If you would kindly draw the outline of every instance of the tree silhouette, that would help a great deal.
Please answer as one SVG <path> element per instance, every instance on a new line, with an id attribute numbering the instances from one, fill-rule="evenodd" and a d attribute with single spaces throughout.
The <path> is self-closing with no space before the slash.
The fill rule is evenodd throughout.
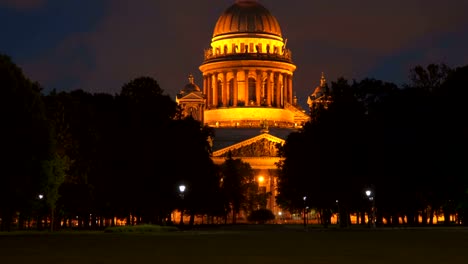
<path id="1" fill-rule="evenodd" d="M 241 209 L 243 205 L 248 201 L 247 193 L 249 185 L 253 182 L 254 178 L 254 174 L 252 169 L 249 163 L 244 162 L 239 159 L 234 159 L 229 155 L 225 161 L 221 166 L 221 172 L 222 178 L 221 191 L 227 204 L 226 205 L 226 209 L 232 213 L 232 223 L 236 224 L 237 215 Z"/>
<path id="2" fill-rule="evenodd" d="M 20 68 L 14 64 L 8 56 L 0 54 L 0 84 L 2 95 L 0 99 L 0 120 L 2 120 L 2 157 L 0 164 L 2 171 L 0 175 L 0 206 L 1 230 L 10 230 L 13 213 L 19 212 L 19 226 L 21 227 L 26 215 L 40 191 L 41 186 L 45 181 L 41 163 L 51 158 L 53 145 L 52 134 L 46 118 L 43 102 L 40 93 L 41 88 L 37 83 L 33 83 L 25 76 Z"/>

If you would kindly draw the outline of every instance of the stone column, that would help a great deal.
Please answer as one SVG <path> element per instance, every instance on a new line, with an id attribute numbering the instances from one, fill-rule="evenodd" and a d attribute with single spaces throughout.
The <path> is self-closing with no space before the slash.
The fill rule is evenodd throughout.
<path id="1" fill-rule="evenodd" d="M 274 86 L 275 94 L 275 107 L 279 107 L 281 106 L 280 101 L 281 88 L 280 83 L 280 73 L 275 73 L 275 79 L 274 77 L 275 83 L 275 88 Z"/>
<path id="2" fill-rule="evenodd" d="M 207 88 L 207 75 L 203 75 L 203 94 L 207 95 L 206 94 Z"/>
<path id="3" fill-rule="evenodd" d="M 266 91 L 264 91 L 268 94 L 266 94 L 266 98 L 267 102 L 266 103 L 269 108 L 271 106 L 272 94 L 272 87 L 271 78 L 272 72 L 270 71 L 268 71 L 267 74 Z"/>
<path id="4" fill-rule="evenodd" d="M 205 100 L 206 98 L 207 102 L 209 102 L 208 95 L 207 90 L 208 92 L 208 75 L 203 75 L 203 93 L 205 96 Z"/>
<path id="5" fill-rule="evenodd" d="M 284 106 L 288 99 L 287 100 L 288 96 L 287 98 L 288 95 L 287 90 L 287 74 L 285 73 L 282 74 L 283 78 L 283 82 L 282 80 L 283 85 L 282 96 L 283 96 L 282 101 L 283 106 Z"/>
<path id="6" fill-rule="evenodd" d="M 208 81 L 208 99 L 209 97 L 208 103 L 208 107 L 211 108 L 212 108 L 214 104 L 213 101 L 214 101 L 213 96 L 214 98 L 213 91 L 213 74 L 209 74 Z"/>
<path id="7" fill-rule="evenodd" d="M 228 105 L 228 87 L 227 76 L 227 72 L 223 72 L 223 77 L 222 94 L 222 105 L 223 107 L 227 107 Z"/>
<path id="8" fill-rule="evenodd" d="M 214 73 L 214 80 L 211 81 L 214 81 L 213 90 L 213 105 L 216 109 L 218 106 L 218 77 L 218 73 Z"/>
<path id="9" fill-rule="evenodd" d="M 233 96 L 233 106 L 236 107 L 237 107 L 238 101 L 238 87 L 237 74 L 237 70 L 233 70 L 233 92 L 234 94 L 230 96 Z"/>
<path id="10" fill-rule="evenodd" d="M 289 75 L 288 78 L 288 102 L 291 104 L 293 104 L 293 89 L 292 84 L 293 86 L 292 79 L 292 75 Z"/>
<path id="11" fill-rule="evenodd" d="M 260 106 L 261 104 L 261 91 L 262 75 L 262 71 L 258 70 L 255 72 L 257 73 L 256 84 L 256 106 Z"/>

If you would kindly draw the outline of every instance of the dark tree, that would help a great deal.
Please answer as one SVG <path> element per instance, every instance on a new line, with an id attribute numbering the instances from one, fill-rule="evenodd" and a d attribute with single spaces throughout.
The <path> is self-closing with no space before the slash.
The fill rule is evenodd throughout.
<path id="1" fill-rule="evenodd" d="M 163 91 L 155 80 L 149 77 L 139 77 L 124 85 L 118 98 L 119 103 L 122 110 L 121 123 L 121 154 L 123 159 L 119 180 L 124 181 L 125 185 L 121 192 L 126 198 L 130 207 L 127 213 L 136 216 L 144 222 L 160 223 L 172 209 L 167 201 L 167 197 L 173 197 L 175 188 L 169 188 L 175 183 L 175 178 L 165 172 L 173 170 L 176 165 L 176 156 L 169 154 L 175 139 L 171 133 L 169 127 L 176 113 L 176 103 Z"/>
<path id="2" fill-rule="evenodd" d="M 13 214 L 19 212 L 20 227 L 32 205 L 46 182 L 45 173 L 42 173 L 42 162 L 52 158 L 53 142 L 51 131 L 47 121 L 39 85 L 30 81 L 23 73 L 21 69 L 13 63 L 8 56 L 0 54 L 0 86 L 2 94 L 0 98 L 0 120 L 2 120 L 2 142 L 1 146 L 2 157 L 0 164 L 2 171 L 0 175 L 0 208 L 1 230 L 10 230 Z"/>
<path id="3" fill-rule="evenodd" d="M 209 138 L 213 136 L 213 129 L 208 127 L 202 127 L 200 122 L 190 117 L 180 120 L 176 120 L 169 126 L 170 138 L 165 139 L 172 144 L 166 153 L 166 162 L 170 164 L 175 164 L 170 169 L 173 178 L 174 184 L 185 184 L 187 188 L 183 200 L 179 204 L 181 209 L 185 209 L 190 215 L 190 225 L 193 225 L 195 216 L 198 215 L 211 215 L 216 211 L 220 211 L 216 202 L 216 198 L 219 202 L 220 191 L 219 186 L 220 181 L 219 174 L 216 167 L 211 159 L 211 147 L 209 143 Z M 176 188 L 169 188 L 172 192 Z"/>
<path id="4" fill-rule="evenodd" d="M 248 221 L 260 224 L 264 224 L 267 223 L 267 222 L 275 219 L 275 216 L 271 210 L 265 209 L 259 209 L 251 212 L 248 217 Z"/>
<path id="5" fill-rule="evenodd" d="M 234 159 L 229 156 L 221 166 L 221 173 L 222 177 L 221 190 L 223 195 L 226 202 L 226 211 L 232 213 L 232 223 L 236 224 L 237 215 L 247 201 L 247 197 L 248 189 L 250 185 L 254 180 L 254 174 L 252 169 L 249 164 L 239 159 Z"/>
<path id="6" fill-rule="evenodd" d="M 280 152 L 285 159 L 280 163 L 279 192 L 277 199 L 281 206 L 294 211 L 302 211 L 305 205 L 314 208 L 321 212 L 323 225 L 328 225 L 332 211 L 340 210 L 340 224 L 345 227 L 349 224 L 349 214 L 361 210 L 363 200 L 362 192 L 365 185 L 369 184 L 374 172 L 369 170 L 371 159 L 370 153 L 372 144 L 368 132 L 368 104 L 363 100 L 358 100 L 367 97 L 362 95 L 373 90 L 368 86 L 369 91 L 365 91 L 364 86 L 356 83 L 350 86 L 345 79 L 341 78 L 332 83 L 331 90 L 332 101 L 326 111 L 322 111 L 312 122 L 307 123 L 301 131 L 290 134 Z M 306 205 L 302 198 L 306 196 Z M 336 200 L 340 203 L 338 208 Z"/>
<path id="7" fill-rule="evenodd" d="M 416 66 L 410 70 L 410 76 L 409 76 L 411 83 L 406 86 L 416 88 L 423 89 L 431 92 L 438 88 L 444 83 L 448 76 L 450 69 L 447 65 L 443 64 L 430 64 L 425 68 L 420 65 Z"/>

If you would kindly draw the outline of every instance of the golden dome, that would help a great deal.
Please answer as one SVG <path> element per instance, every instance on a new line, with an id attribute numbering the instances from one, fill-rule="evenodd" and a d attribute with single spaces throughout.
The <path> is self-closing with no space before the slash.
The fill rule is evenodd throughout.
<path id="1" fill-rule="evenodd" d="M 282 37 L 280 26 L 276 18 L 263 6 L 256 1 L 252 0 L 237 0 L 236 3 L 229 7 L 219 18 L 214 29 L 213 36 L 214 37 L 226 34 L 239 33 L 257 33 L 270 34 Z"/>

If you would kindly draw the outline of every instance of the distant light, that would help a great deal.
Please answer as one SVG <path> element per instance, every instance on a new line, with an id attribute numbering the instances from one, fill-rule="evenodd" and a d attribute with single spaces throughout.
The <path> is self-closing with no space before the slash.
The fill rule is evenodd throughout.
<path id="1" fill-rule="evenodd" d="M 186 187 L 185 185 L 180 185 L 179 188 L 180 192 L 183 193 L 185 191 Z"/>
<path id="2" fill-rule="evenodd" d="M 39 194 L 38 197 L 39 199 L 43 199 L 44 196 L 41 194 Z"/>
<path id="3" fill-rule="evenodd" d="M 336 203 L 340 202 L 338 201 L 340 200 L 336 200 Z"/>
<path id="4" fill-rule="evenodd" d="M 277 215 L 280 215 L 281 217 L 282 213 L 281 211 L 277 213 L 279 214 Z"/>
<path id="5" fill-rule="evenodd" d="M 265 180 L 263 176 L 259 176 L 258 179 L 259 182 L 261 183 L 265 182 L 263 181 Z"/>
<path id="6" fill-rule="evenodd" d="M 372 193 L 371 190 L 366 190 L 365 192 L 366 196 L 370 197 Z"/>
<path id="7" fill-rule="evenodd" d="M 306 201 L 307 197 L 305 196 L 304 195 L 303 200 Z"/>

